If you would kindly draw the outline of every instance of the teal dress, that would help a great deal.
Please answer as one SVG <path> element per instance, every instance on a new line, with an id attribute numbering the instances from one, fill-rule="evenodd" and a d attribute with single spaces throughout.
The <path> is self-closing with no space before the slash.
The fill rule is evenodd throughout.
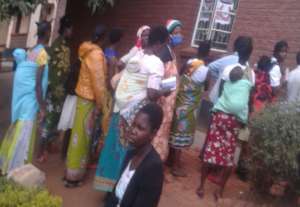
<path id="1" fill-rule="evenodd" d="M 120 113 L 113 113 L 111 119 L 108 133 L 106 137 L 105 144 L 101 152 L 99 162 L 97 167 L 95 180 L 94 185 L 95 189 L 98 190 L 108 192 L 112 192 L 117 180 L 119 178 L 123 161 L 127 152 L 127 148 L 121 143 L 120 134 Z"/>

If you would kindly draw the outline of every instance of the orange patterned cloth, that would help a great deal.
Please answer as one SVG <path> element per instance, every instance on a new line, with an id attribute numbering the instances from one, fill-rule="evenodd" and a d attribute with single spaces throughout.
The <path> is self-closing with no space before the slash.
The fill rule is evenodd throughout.
<path id="1" fill-rule="evenodd" d="M 170 131 L 173 117 L 173 113 L 175 106 L 177 91 L 175 90 L 169 96 L 165 97 L 161 97 L 158 102 L 162 108 L 163 110 L 164 115 L 163 120 L 161 126 L 156 135 L 152 143 L 154 147 L 159 154 L 163 162 L 167 159 L 169 152 L 169 145 L 168 147 Z M 166 63 L 165 66 L 165 78 L 170 78 L 168 77 L 176 76 L 178 81 L 178 72 L 175 58 L 174 60 Z M 177 85 L 178 87 L 178 82 Z"/>
<path id="2" fill-rule="evenodd" d="M 103 52 L 101 48 L 97 45 L 91 42 L 85 42 L 80 45 L 79 51 L 79 57 L 81 61 L 81 65 L 79 77 L 77 85 L 75 90 L 77 95 L 82 98 L 86 99 L 90 101 L 95 101 L 97 109 L 102 112 L 103 116 L 102 126 L 104 131 L 106 132 L 108 128 L 108 123 L 111 105 L 110 95 L 107 89 L 107 66 L 105 57 Z"/>

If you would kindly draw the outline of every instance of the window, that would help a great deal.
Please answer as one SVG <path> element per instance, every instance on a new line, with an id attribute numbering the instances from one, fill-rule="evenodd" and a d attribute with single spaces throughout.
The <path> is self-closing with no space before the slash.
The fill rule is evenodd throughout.
<path id="1" fill-rule="evenodd" d="M 235 18 L 238 5 L 238 0 L 202 0 L 198 14 L 192 40 L 192 46 L 197 47 L 201 41 L 206 40 L 212 40 L 212 48 L 216 50 L 222 51 L 226 51 L 230 38 L 230 36 Z"/>
<path id="2" fill-rule="evenodd" d="M 26 16 L 18 15 L 15 19 L 14 21 L 14 25 L 13 30 L 14 34 L 27 34 L 29 30 L 30 16 Z"/>

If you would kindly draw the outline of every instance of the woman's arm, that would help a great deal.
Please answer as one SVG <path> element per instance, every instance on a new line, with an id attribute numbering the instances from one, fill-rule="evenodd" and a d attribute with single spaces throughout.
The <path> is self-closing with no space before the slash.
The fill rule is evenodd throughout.
<path id="1" fill-rule="evenodd" d="M 150 88 L 148 88 L 147 91 L 147 96 L 149 100 L 155 102 L 162 96 L 169 96 L 172 92 L 173 91 L 167 90 L 158 90 Z"/>
<path id="2" fill-rule="evenodd" d="M 40 120 L 42 120 L 44 118 L 45 114 L 45 104 L 43 100 L 43 95 L 42 84 L 42 80 L 43 74 L 45 67 L 44 65 L 43 65 L 39 67 L 36 73 L 36 84 L 35 88 L 36 96 L 39 106 L 40 110 Z"/>

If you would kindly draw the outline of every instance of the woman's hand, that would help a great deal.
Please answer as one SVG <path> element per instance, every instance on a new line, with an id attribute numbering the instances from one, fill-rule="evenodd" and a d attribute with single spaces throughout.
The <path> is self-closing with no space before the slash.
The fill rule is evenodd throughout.
<path id="1" fill-rule="evenodd" d="M 161 95 L 166 97 L 170 95 L 171 95 L 172 91 L 170 90 L 162 90 L 161 93 Z"/>

